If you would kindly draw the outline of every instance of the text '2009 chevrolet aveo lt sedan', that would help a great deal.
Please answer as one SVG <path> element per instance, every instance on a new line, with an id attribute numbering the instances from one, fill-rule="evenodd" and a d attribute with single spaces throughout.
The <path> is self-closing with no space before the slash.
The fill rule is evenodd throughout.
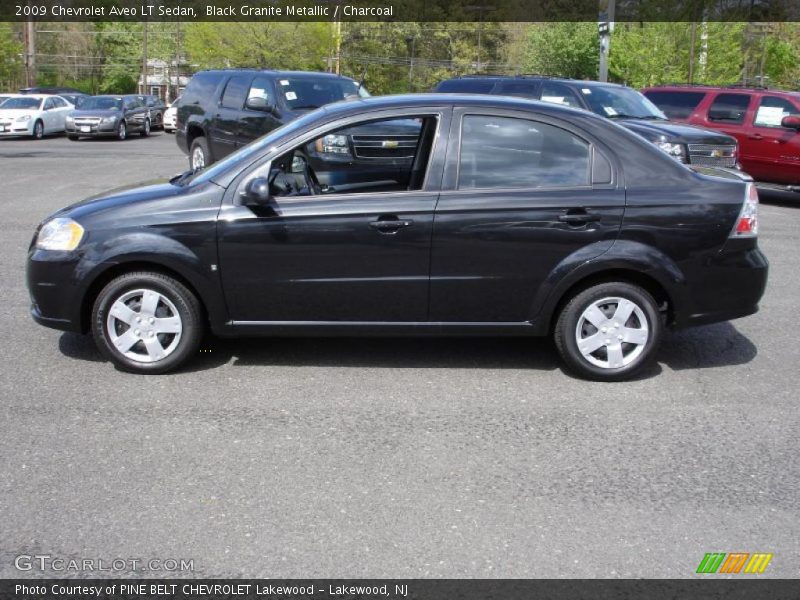
<path id="1" fill-rule="evenodd" d="M 750 183 L 694 173 L 634 133 L 588 112 L 521 99 L 437 94 L 364 99 L 330 105 L 295 120 L 206 169 L 155 184 L 118 191 L 63 209 L 41 222 L 29 249 L 27 274 L 34 319 L 43 325 L 76 332 L 92 332 L 102 353 L 125 371 L 159 374 L 174 369 L 196 354 L 205 329 L 221 336 L 264 335 L 552 335 L 568 369 L 581 376 L 602 381 L 630 378 L 654 357 L 665 327 L 677 328 L 746 316 L 756 311 L 767 280 L 767 261 L 757 246 L 757 193 Z M 396 159 L 404 168 L 379 170 L 356 186 L 322 185 L 305 157 L 322 141 L 346 129 L 350 134 L 338 157 Z M 415 141 L 393 139 L 388 126 L 377 136 L 359 133 L 359 126 L 398 121 L 418 123 Z"/>

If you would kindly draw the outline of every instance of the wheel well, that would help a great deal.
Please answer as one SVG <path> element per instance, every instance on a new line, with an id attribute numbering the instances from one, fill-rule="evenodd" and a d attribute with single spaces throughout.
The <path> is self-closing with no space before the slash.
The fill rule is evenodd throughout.
<path id="1" fill-rule="evenodd" d="M 564 307 L 575 295 L 588 288 L 598 284 L 612 282 L 624 282 L 640 286 L 653 296 L 661 312 L 665 315 L 666 324 L 672 323 L 674 319 L 674 302 L 664 287 L 654 278 L 638 271 L 623 269 L 613 269 L 589 275 L 575 283 L 562 294 L 550 316 L 548 332 L 552 332 L 559 315 Z"/>
<path id="2" fill-rule="evenodd" d="M 159 273 L 174 278 L 190 290 L 197 297 L 203 312 L 203 318 L 208 322 L 208 313 L 202 296 L 191 282 L 174 270 L 159 264 L 142 261 L 137 261 L 118 264 L 101 273 L 92 283 L 83 298 L 81 306 L 80 321 L 81 331 L 88 333 L 90 329 L 92 307 L 98 295 L 109 282 L 119 276 L 136 271 L 146 271 Z"/>
<path id="3" fill-rule="evenodd" d="M 193 142 L 197 137 L 204 137 L 204 132 L 201 127 L 195 125 L 191 125 L 187 130 L 187 146 L 190 150 Z"/>

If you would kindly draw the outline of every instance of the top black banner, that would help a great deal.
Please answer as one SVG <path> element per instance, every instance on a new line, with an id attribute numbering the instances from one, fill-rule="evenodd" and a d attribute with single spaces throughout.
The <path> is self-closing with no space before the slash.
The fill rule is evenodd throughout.
<path id="1" fill-rule="evenodd" d="M 476 22 L 613 21 L 620 22 L 737 21 L 762 22 L 800 21 L 800 0 L 129 0 L 128 0 L 1 0 L 0 5 L 0 21 L 184 21 L 324 21 Z"/>

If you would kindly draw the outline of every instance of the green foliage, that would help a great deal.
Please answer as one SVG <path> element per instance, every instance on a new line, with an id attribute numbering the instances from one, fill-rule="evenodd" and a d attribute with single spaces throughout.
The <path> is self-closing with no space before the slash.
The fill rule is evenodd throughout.
<path id="1" fill-rule="evenodd" d="M 581 79 L 596 79 L 598 75 L 599 49 L 599 39 L 596 23 L 576 22 L 574 23 L 543 23 L 532 25 L 528 38 L 528 47 L 523 66 L 525 72 Z"/>
<path id="2" fill-rule="evenodd" d="M 22 83 L 23 73 L 23 64 L 19 55 L 24 52 L 17 33 L 10 23 L 0 23 L 0 91 L 18 89 Z"/>

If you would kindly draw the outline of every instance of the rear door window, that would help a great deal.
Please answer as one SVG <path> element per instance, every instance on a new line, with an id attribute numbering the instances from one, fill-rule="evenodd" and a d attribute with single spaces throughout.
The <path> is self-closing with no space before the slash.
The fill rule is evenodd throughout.
<path id="1" fill-rule="evenodd" d="M 787 116 L 796 116 L 800 115 L 800 110 L 789 101 L 783 98 L 775 96 L 763 96 L 760 102 L 754 118 L 754 125 L 761 127 L 780 128 L 782 119 Z"/>
<path id="2" fill-rule="evenodd" d="M 436 92 L 447 93 L 471 93 L 488 94 L 492 92 L 496 84 L 496 80 L 487 80 L 464 78 L 445 81 L 439 84 L 436 88 Z"/>
<path id="3" fill-rule="evenodd" d="M 665 113 L 669 118 L 680 119 L 684 119 L 689 118 L 691 114 L 698 106 L 705 96 L 705 92 L 697 91 L 649 91 L 644 94 Z"/>
<path id="4" fill-rule="evenodd" d="M 545 81 L 542 84 L 540 99 L 545 102 L 553 103 L 578 108 L 582 108 L 583 106 L 576 93 L 567 86 L 559 83 Z"/>
<path id="5" fill-rule="evenodd" d="M 715 122 L 733 124 L 740 124 L 744 122 L 746 112 L 750 102 L 751 96 L 747 94 L 737 94 L 723 93 L 717 95 L 709 108 L 708 115 L 708 119 Z"/>
<path id="6" fill-rule="evenodd" d="M 233 109 L 242 109 L 244 105 L 246 95 L 248 90 L 249 76 L 233 76 L 228 82 L 224 91 L 221 102 L 222 107 Z"/>
<path id="7" fill-rule="evenodd" d="M 494 92 L 496 94 L 510 96 L 515 96 L 529 98 L 537 98 L 537 83 L 530 81 L 513 81 L 501 83 Z"/>
<path id="8" fill-rule="evenodd" d="M 462 122 L 461 147 L 459 162 L 458 189 L 567 187 L 586 186 L 590 185 L 590 144 L 570 132 L 550 124 L 518 118 L 478 115 L 465 115 Z"/>

